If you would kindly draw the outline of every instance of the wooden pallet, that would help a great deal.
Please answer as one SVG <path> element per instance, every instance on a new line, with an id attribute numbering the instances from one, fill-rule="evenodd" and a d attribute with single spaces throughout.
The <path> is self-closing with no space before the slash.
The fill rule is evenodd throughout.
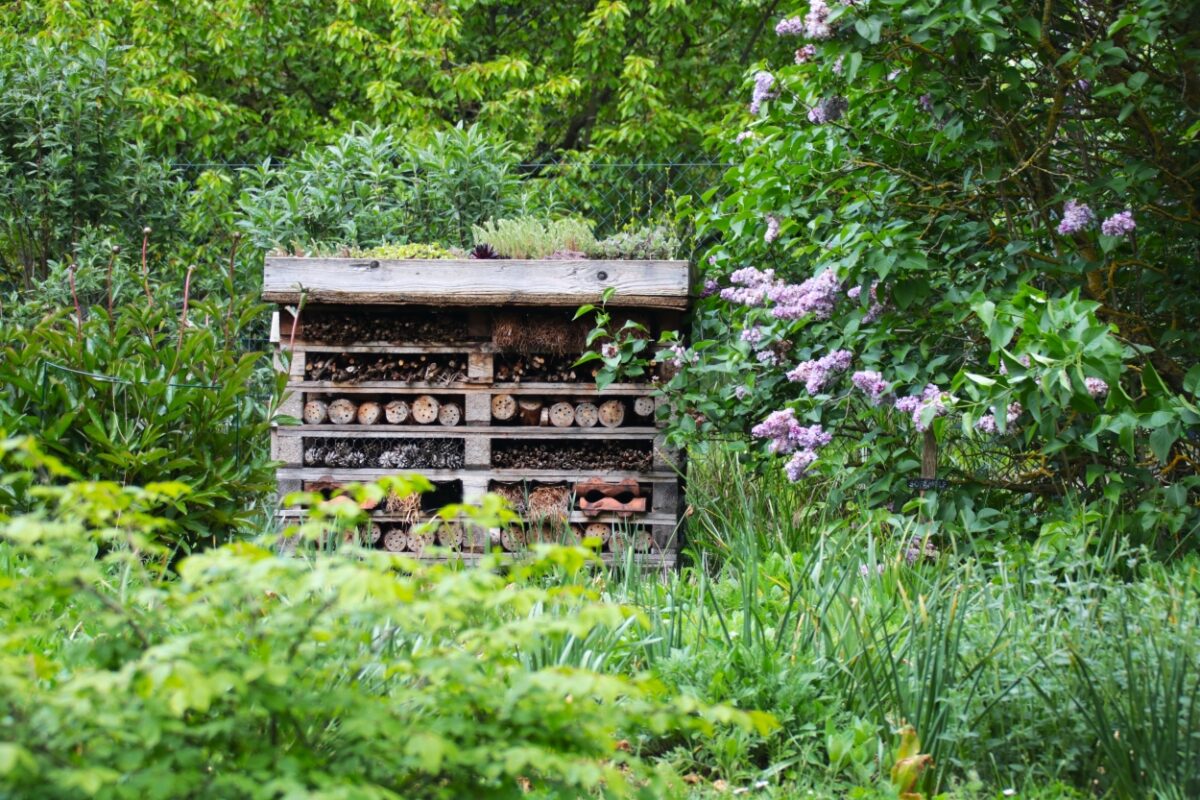
<path id="1" fill-rule="evenodd" d="M 272 456 L 281 463 L 277 473 L 281 497 L 310 484 L 335 485 L 415 472 L 460 492 L 462 502 L 479 503 L 492 481 L 568 485 L 599 478 L 608 481 L 634 479 L 651 497 L 644 513 L 588 515 L 573 507 L 565 521 L 578 526 L 593 522 L 644 529 L 652 535 L 651 551 L 634 554 L 644 565 L 673 566 L 682 530 L 682 484 L 686 461 L 664 442 L 658 410 L 664 400 L 655 397 L 654 414 L 639 416 L 633 411 L 635 399 L 655 396 L 653 383 L 623 383 L 598 390 L 589 371 L 579 370 L 579 381 L 495 381 L 499 360 L 511 356 L 492 341 L 491 323 L 501 306 L 522 306 L 535 314 L 558 313 L 585 303 L 599 304 L 605 287 L 617 287 L 608 305 L 637 309 L 659 329 L 678 329 L 688 305 L 689 272 L 687 262 L 578 261 L 574 262 L 462 261 L 373 261 L 358 259 L 270 258 L 264 276 L 264 298 L 281 305 L 272 322 L 277 368 L 288 376 L 288 389 L 273 427 Z M 297 424 L 308 400 L 411 401 L 423 394 L 460 406 L 462 419 L 455 425 L 405 423 Z M 344 468 L 304 464 L 306 446 L 320 451 L 330 439 L 336 449 L 365 442 L 356 459 L 385 447 L 388 439 L 461 442 L 461 469 L 398 469 L 375 466 Z M 376 313 L 417 315 L 422 329 L 459 331 L 442 341 L 316 341 L 305 337 L 305 308 L 314 314 L 355 316 Z M 552 452 L 558 442 L 648 451 L 645 468 L 634 469 L 502 468 L 494 466 L 493 448 L 528 447 L 521 442 L 538 442 L 538 453 Z M 524 401 L 602 402 L 618 398 L 625 406 L 625 419 L 618 427 L 559 427 L 492 419 L 492 398 L 507 394 Z M 383 380 L 340 382 L 306 379 L 306 364 L 322 373 L 321 359 L 340 365 L 378 361 L 377 355 L 453 360 L 461 376 L 444 382 Z M 456 322 L 425 324 L 425 314 L 439 314 L 443 306 Z M 367 326 L 348 329 L 389 333 L 378 316 Z M 477 559 L 474 553 L 443 554 L 436 552 L 420 557 Z M 280 509 L 281 521 L 294 522 L 303 515 L 297 509 Z M 371 519 L 383 523 L 400 521 L 375 511 Z M 397 362 L 383 361 L 383 372 L 393 372 Z M 622 554 L 605 552 L 606 561 L 619 561 Z M 335 320 L 333 329 L 343 336 L 347 329 Z M 418 308 L 414 311 L 389 311 L 387 307 Z"/>

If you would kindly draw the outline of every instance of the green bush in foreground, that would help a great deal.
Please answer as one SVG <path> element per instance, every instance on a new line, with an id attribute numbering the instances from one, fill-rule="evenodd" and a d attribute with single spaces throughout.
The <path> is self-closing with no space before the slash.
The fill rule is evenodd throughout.
<path id="1" fill-rule="evenodd" d="M 504 571 L 491 564 L 462 572 L 365 551 L 307 559 L 278 557 L 265 546 L 238 542 L 182 561 L 178 580 L 158 580 L 152 569 L 157 508 L 185 491 L 175 483 L 132 489 L 94 483 L 73 485 L 49 495 L 58 512 L 0 521 L 0 796 L 136 798 L 317 797 L 396 798 L 640 796 L 660 798 L 672 790 L 668 771 L 653 769 L 635 753 L 644 737 L 733 723 L 766 729 L 767 719 L 670 695 L 652 679 L 618 677 L 570 667 L 527 668 L 518 655 L 548 637 L 584 635 L 596 625 L 620 625 L 633 611 L 597 600 L 577 587 L 541 588 L 536 579 L 550 571 L 579 571 L 589 556 L 581 549 L 549 549 L 527 564 Z M 565 612 L 542 617 L 528 614 L 534 606 Z M 391 487 L 404 491 L 412 485 L 396 479 Z"/>

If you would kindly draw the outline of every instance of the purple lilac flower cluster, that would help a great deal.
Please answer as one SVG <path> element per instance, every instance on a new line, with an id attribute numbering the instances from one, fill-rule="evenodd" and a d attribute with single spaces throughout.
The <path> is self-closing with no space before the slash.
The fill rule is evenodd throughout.
<path id="1" fill-rule="evenodd" d="M 1065 204 L 1063 210 L 1063 217 L 1058 226 L 1057 230 L 1060 235 L 1071 235 L 1083 230 L 1091 225 L 1096 217 L 1088 205 L 1079 203 L 1075 200 L 1068 200 Z"/>
<path id="2" fill-rule="evenodd" d="M 1136 223 L 1130 210 L 1126 210 L 1108 217 L 1101 225 L 1101 230 L 1104 235 L 1117 237 L 1127 235 L 1133 232 L 1136 228 Z"/>
<path id="3" fill-rule="evenodd" d="M 947 394 L 934 384 L 927 384 L 921 395 L 907 396 L 898 398 L 894 403 L 894 408 L 903 413 L 910 414 L 914 425 L 918 431 L 924 431 L 928 429 L 929 423 L 925 421 L 925 412 L 929 409 L 933 410 L 933 417 L 943 416 L 947 411 Z"/>
<path id="4" fill-rule="evenodd" d="M 988 434 L 995 434 L 999 432 L 997 421 L 993 413 L 987 413 L 974 423 L 976 429 Z M 1006 422 L 1006 426 L 1009 430 L 1016 422 L 1023 410 L 1020 402 L 1015 402 L 1008 405 L 1005 415 Z"/>
<path id="5" fill-rule="evenodd" d="M 885 310 L 884 304 L 878 301 L 877 292 L 877 283 L 871 283 L 869 290 L 869 295 L 871 302 L 862 319 L 862 324 L 870 324 L 878 320 Z M 856 300 L 861 296 L 862 286 L 853 286 L 847 292 L 847 297 L 852 300 Z"/>
<path id="6" fill-rule="evenodd" d="M 752 114 L 759 115 L 762 109 L 762 103 L 773 98 L 776 94 L 773 90 L 775 79 L 771 73 L 765 71 L 761 71 L 756 74 L 751 103 L 749 109 Z"/>
<path id="7" fill-rule="evenodd" d="M 845 97 L 836 96 L 824 99 L 810 109 L 807 114 L 808 120 L 814 124 L 825 124 L 837 121 L 843 116 L 848 108 L 848 102 Z"/>
<path id="8" fill-rule="evenodd" d="M 817 394 L 825 385 L 834 374 L 843 372 L 849 368 L 854 354 L 845 349 L 832 352 L 820 358 L 803 362 L 787 373 L 787 378 L 793 382 L 804 382 L 807 391 L 811 394 Z"/>
<path id="9" fill-rule="evenodd" d="M 875 371 L 865 370 L 855 372 L 851 378 L 853 385 L 868 396 L 870 403 L 876 406 L 880 405 L 889 388 L 887 383 L 879 372 Z"/>
<path id="10" fill-rule="evenodd" d="M 809 39 L 818 40 L 825 40 L 831 38 L 833 34 L 832 27 L 827 23 L 830 10 L 825 0 L 811 0 L 809 11 L 804 18 L 804 32 Z"/>
<path id="11" fill-rule="evenodd" d="M 791 17 L 780 20 L 775 27 L 775 31 L 778 37 L 795 36 L 800 36 L 805 32 L 805 28 L 803 19 L 799 17 Z"/>
<path id="12" fill-rule="evenodd" d="M 738 400 L 744 400 L 748 396 L 749 392 L 746 386 L 742 385 L 738 385 L 735 389 L 734 394 Z"/>
<path id="13" fill-rule="evenodd" d="M 924 539 L 919 536 L 913 536 L 910 540 L 908 547 L 905 554 L 905 560 L 910 566 L 914 565 L 921 560 L 935 560 L 940 554 L 939 549 L 928 539 Z"/>
<path id="14" fill-rule="evenodd" d="M 1102 379 L 1093 377 L 1086 377 L 1084 381 L 1085 388 L 1090 396 L 1095 399 L 1103 399 L 1109 394 L 1109 386 L 1107 382 Z"/>
<path id="15" fill-rule="evenodd" d="M 721 297 L 726 300 L 750 307 L 760 307 L 768 299 L 776 304 L 771 313 L 775 318 L 793 320 L 811 314 L 820 319 L 827 319 L 831 316 L 841 291 L 841 285 L 833 269 L 828 269 L 799 284 L 788 284 L 776 278 L 773 270 L 760 270 L 751 266 L 735 271 L 730 277 L 733 286 L 722 290 Z"/>
<path id="16" fill-rule="evenodd" d="M 798 66 L 808 62 L 816 56 L 816 47 L 811 44 L 807 44 L 795 51 L 794 61 Z"/>
<path id="17" fill-rule="evenodd" d="M 768 350 L 761 350 L 757 352 L 756 357 L 759 362 L 765 366 L 773 367 L 779 365 L 780 361 L 779 357 L 774 351 Z"/>
<path id="18" fill-rule="evenodd" d="M 796 420 L 794 410 L 789 408 L 771 413 L 762 423 L 752 429 L 753 436 L 772 440 L 767 448 L 774 454 L 792 454 L 785 467 L 785 471 L 790 481 L 798 481 L 807 474 L 808 469 L 818 458 L 817 451 L 832 440 L 832 434 L 825 432 L 820 424 L 803 426 Z"/>
<path id="19" fill-rule="evenodd" d="M 801 425 L 795 416 L 795 410 L 790 407 L 770 413 L 765 420 L 752 428 L 751 433 L 755 438 L 770 439 L 768 450 L 775 454 L 789 454 L 801 449 L 817 449 L 826 445 L 832 440 L 832 434 L 825 432 L 819 423 L 808 426 Z"/>
<path id="20" fill-rule="evenodd" d="M 765 220 L 767 229 L 764 235 L 764 242 L 770 244 L 778 238 L 780 231 L 780 221 L 775 215 L 766 215 Z"/>
<path id="21" fill-rule="evenodd" d="M 918 99 L 918 103 L 921 109 L 927 113 L 933 113 L 934 109 L 931 95 L 927 93 L 922 95 Z"/>
<path id="22" fill-rule="evenodd" d="M 665 363 L 677 369 L 681 368 L 686 364 L 694 364 L 698 362 L 699 355 L 695 353 L 689 353 L 687 349 L 677 343 L 672 345 L 669 349 L 672 355 L 665 358 Z"/>
<path id="23" fill-rule="evenodd" d="M 721 297 L 725 300 L 749 307 L 761 306 L 767 298 L 769 290 L 780 282 L 775 279 L 774 270 L 769 269 L 764 271 L 753 267 L 746 267 L 736 270 L 731 274 L 730 279 L 734 286 L 721 290 Z"/>
<path id="24" fill-rule="evenodd" d="M 833 73 L 839 76 L 843 74 L 844 67 L 845 55 L 841 54 L 836 60 L 832 67 Z"/>
<path id="25" fill-rule="evenodd" d="M 808 468 L 817 460 L 818 456 L 816 450 L 800 450 L 794 453 L 785 465 L 785 472 L 790 481 L 797 482 L 808 474 Z"/>
<path id="26" fill-rule="evenodd" d="M 735 143 L 739 144 L 748 139 L 753 139 L 755 135 L 752 131 L 745 130 L 740 132 L 739 132 L 735 138 Z"/>
<path id="27" fill-rule="evenodd" d="M 706 279 L 703 286 L 702 297 L 709 297 L 718 293 L 720 288 L 718 282 L 713 279 Z"/>
<path id="28" fill-rule="evenodd" d="M 841 290 L 841 285 L 834 270 L 826 269 L 816 276 L 807 280 L 800 284 L 789 284 L 777 283 L 769 288 L 767 295 L 776 305 L 771 312 L 775 318 L 793 320 L 811 314 L 818 319 L 828 319 L 832 314 Z"/>

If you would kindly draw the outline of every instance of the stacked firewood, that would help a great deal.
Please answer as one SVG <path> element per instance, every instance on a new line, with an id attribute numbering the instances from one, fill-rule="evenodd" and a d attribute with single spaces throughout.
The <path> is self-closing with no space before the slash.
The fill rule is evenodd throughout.
<path id="1" fill-rule="evenodd" d="M 328 381 L 352 384 L 373 381 L 386 381 L 440 385 L 466 380 L 467 359 L 463 355 L 449 354 L 394 354 L 362 353 L 310 354 L 305 365 L 305 378 L 310 381 Z"/>
<path id="2" fill-rule="evenodd" d="M 467 319 L 461 312 L 448 312 L 429 309 L 421 310 L 356 312 L 352 315 L 339 311 L 309 309 L 302 312 L 299 338 L 305 341 L 334 344 L 368 343 L 439 342 L 463 341 L 468 337 Z"/>
<path id="3" fill-rule="evenodd" d="M 630 528 L 595 522 L 583 525 L 572 526 L 574 533 L 579 542 L 593 543 L 599 541 L 600 549 L 612 553 L 621 553 L 631 547 L 636 553 L 648 553 L 655 547 L 649 530 L 641 527 Z"/>
<path id="4" fill-rule="evenodd" d="M 410 401 L 398 398 L 384 403 L 369 399 L 358 402 L 344 396 L 328 402 L 320 398 L 311 398 L 304 405 L 302 414 L 305 424 L 314 425 L 329 423 L 340 425 L 356 424 L 363 425 L 416 423 L 426 425 L 436 422 L 445 426 L 457 426 L 463 419 L 461 403 L 448 400 L 441 400 L 429 395 L 421 395 Z"/>
<path id="5" fill-rule="evenodd" d="M 493 420 L 499 423 L 517 423 L 534 426 L 573 427 L 593 427 L 598 424 L 612 429 L 627 423 L 626 409 L 631 407 L 640 424 L 651 424 L 655 407 L 654 398 L 647 396 L 634 398 L 630 401 L 618 398 L 602 400 L 598 398 L 583 398 L 572 400 L 498 394 L 491 397 L 491 413 Z"/>
<path id="6" fill-rule="evenodd" d="M 345 468 L 429 469 L 460 469 L 464 463 L 464 444 L 462 439 L 434 439 L 333 438 L 329 439 L 305 439 L 304 462 L 306 466 L 321 466 Z"/>
<path id="7" fill-rule="evenodd" d="M 511 440 L 494 442 L 492 450 L 492 465 L 497 468 L 516 469 L 607 470 L 616 471 L 650 471 L 654 462 L 650 443 L 609 441 L 598 442 L 538 441 Z"/>
<path id="8" fill-rule="evenodd" d="M 427 549 L 435 546 L 457 552 L 462 551 L 478 551 L 484 537 L 471 534 L 469 529 L 457 521 L 440 520 L 434 523 L 385 525 L 379 543 L 385 551 L 421 555 Z"/>
<path id="9" fill-rule="evenodd" d="M 563 355 L 551 354 L 501 354 L 496 356 L 494 368 L 494 380 L 498 382 L 509 382 L 518 383 L 524 381 L 551 382 L 593 382 L 600 368 L 593 363 L 577 368 L 573 366 L 580 356 L 576 353 Z"/>

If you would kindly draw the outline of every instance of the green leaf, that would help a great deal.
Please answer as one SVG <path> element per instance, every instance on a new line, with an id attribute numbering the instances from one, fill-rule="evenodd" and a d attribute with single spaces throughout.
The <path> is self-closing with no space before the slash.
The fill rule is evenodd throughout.
<path id="1" fill-rule="evenodd" d="M 1018 29 L 1025 33 L 1030 39 L 1035 41 L 1040 40 L 1042 32 L 1041 23 L 1037 18 L 1030 16 L 1026 16 L 1017 21 L 1017 25 Z"/>
<path id="2" fill-rule="evenodd" d="M 31 753 L 23 747 L 14 743 L 0 742 L 0 776 L 6 776 L 22 774 L 29 776 L 37 775 L 39 769 L 37 761 Z"/>
<path id="3" fill-rule="evenodd" d="M 1150 448 L 1160 463 L 1164 464 L 1168 463 L 1171 449 L 1178 436 L 1175 426 L 1163 426 L 1153 430 L 1150 437 Z"/>
<path id="4" fill-rule="evenodd" d="M 1111 24 L 1107 30 L 1107 36 L 1110 37 L 1127 26 L 1134 23 L 1138 19 L 1137 15 L 1131 14 L 1124 14 Z"/>
<path id="5" fill-rule="evenodd" d="M 847 82 L 853 84 L 855 78 L 862 63 L 862 54 L 857 51 L 851 53 L 848 59 L 848 65 L 846 69 L 846 76 Z"/>
<path id="6" fill-rule="evenodd" d="M 1196 364 L 1191 367 L 1186 374 L 1183 380 L 1183 390 L 1195 396 L 1200 395 L 1200 364 Z"/>

